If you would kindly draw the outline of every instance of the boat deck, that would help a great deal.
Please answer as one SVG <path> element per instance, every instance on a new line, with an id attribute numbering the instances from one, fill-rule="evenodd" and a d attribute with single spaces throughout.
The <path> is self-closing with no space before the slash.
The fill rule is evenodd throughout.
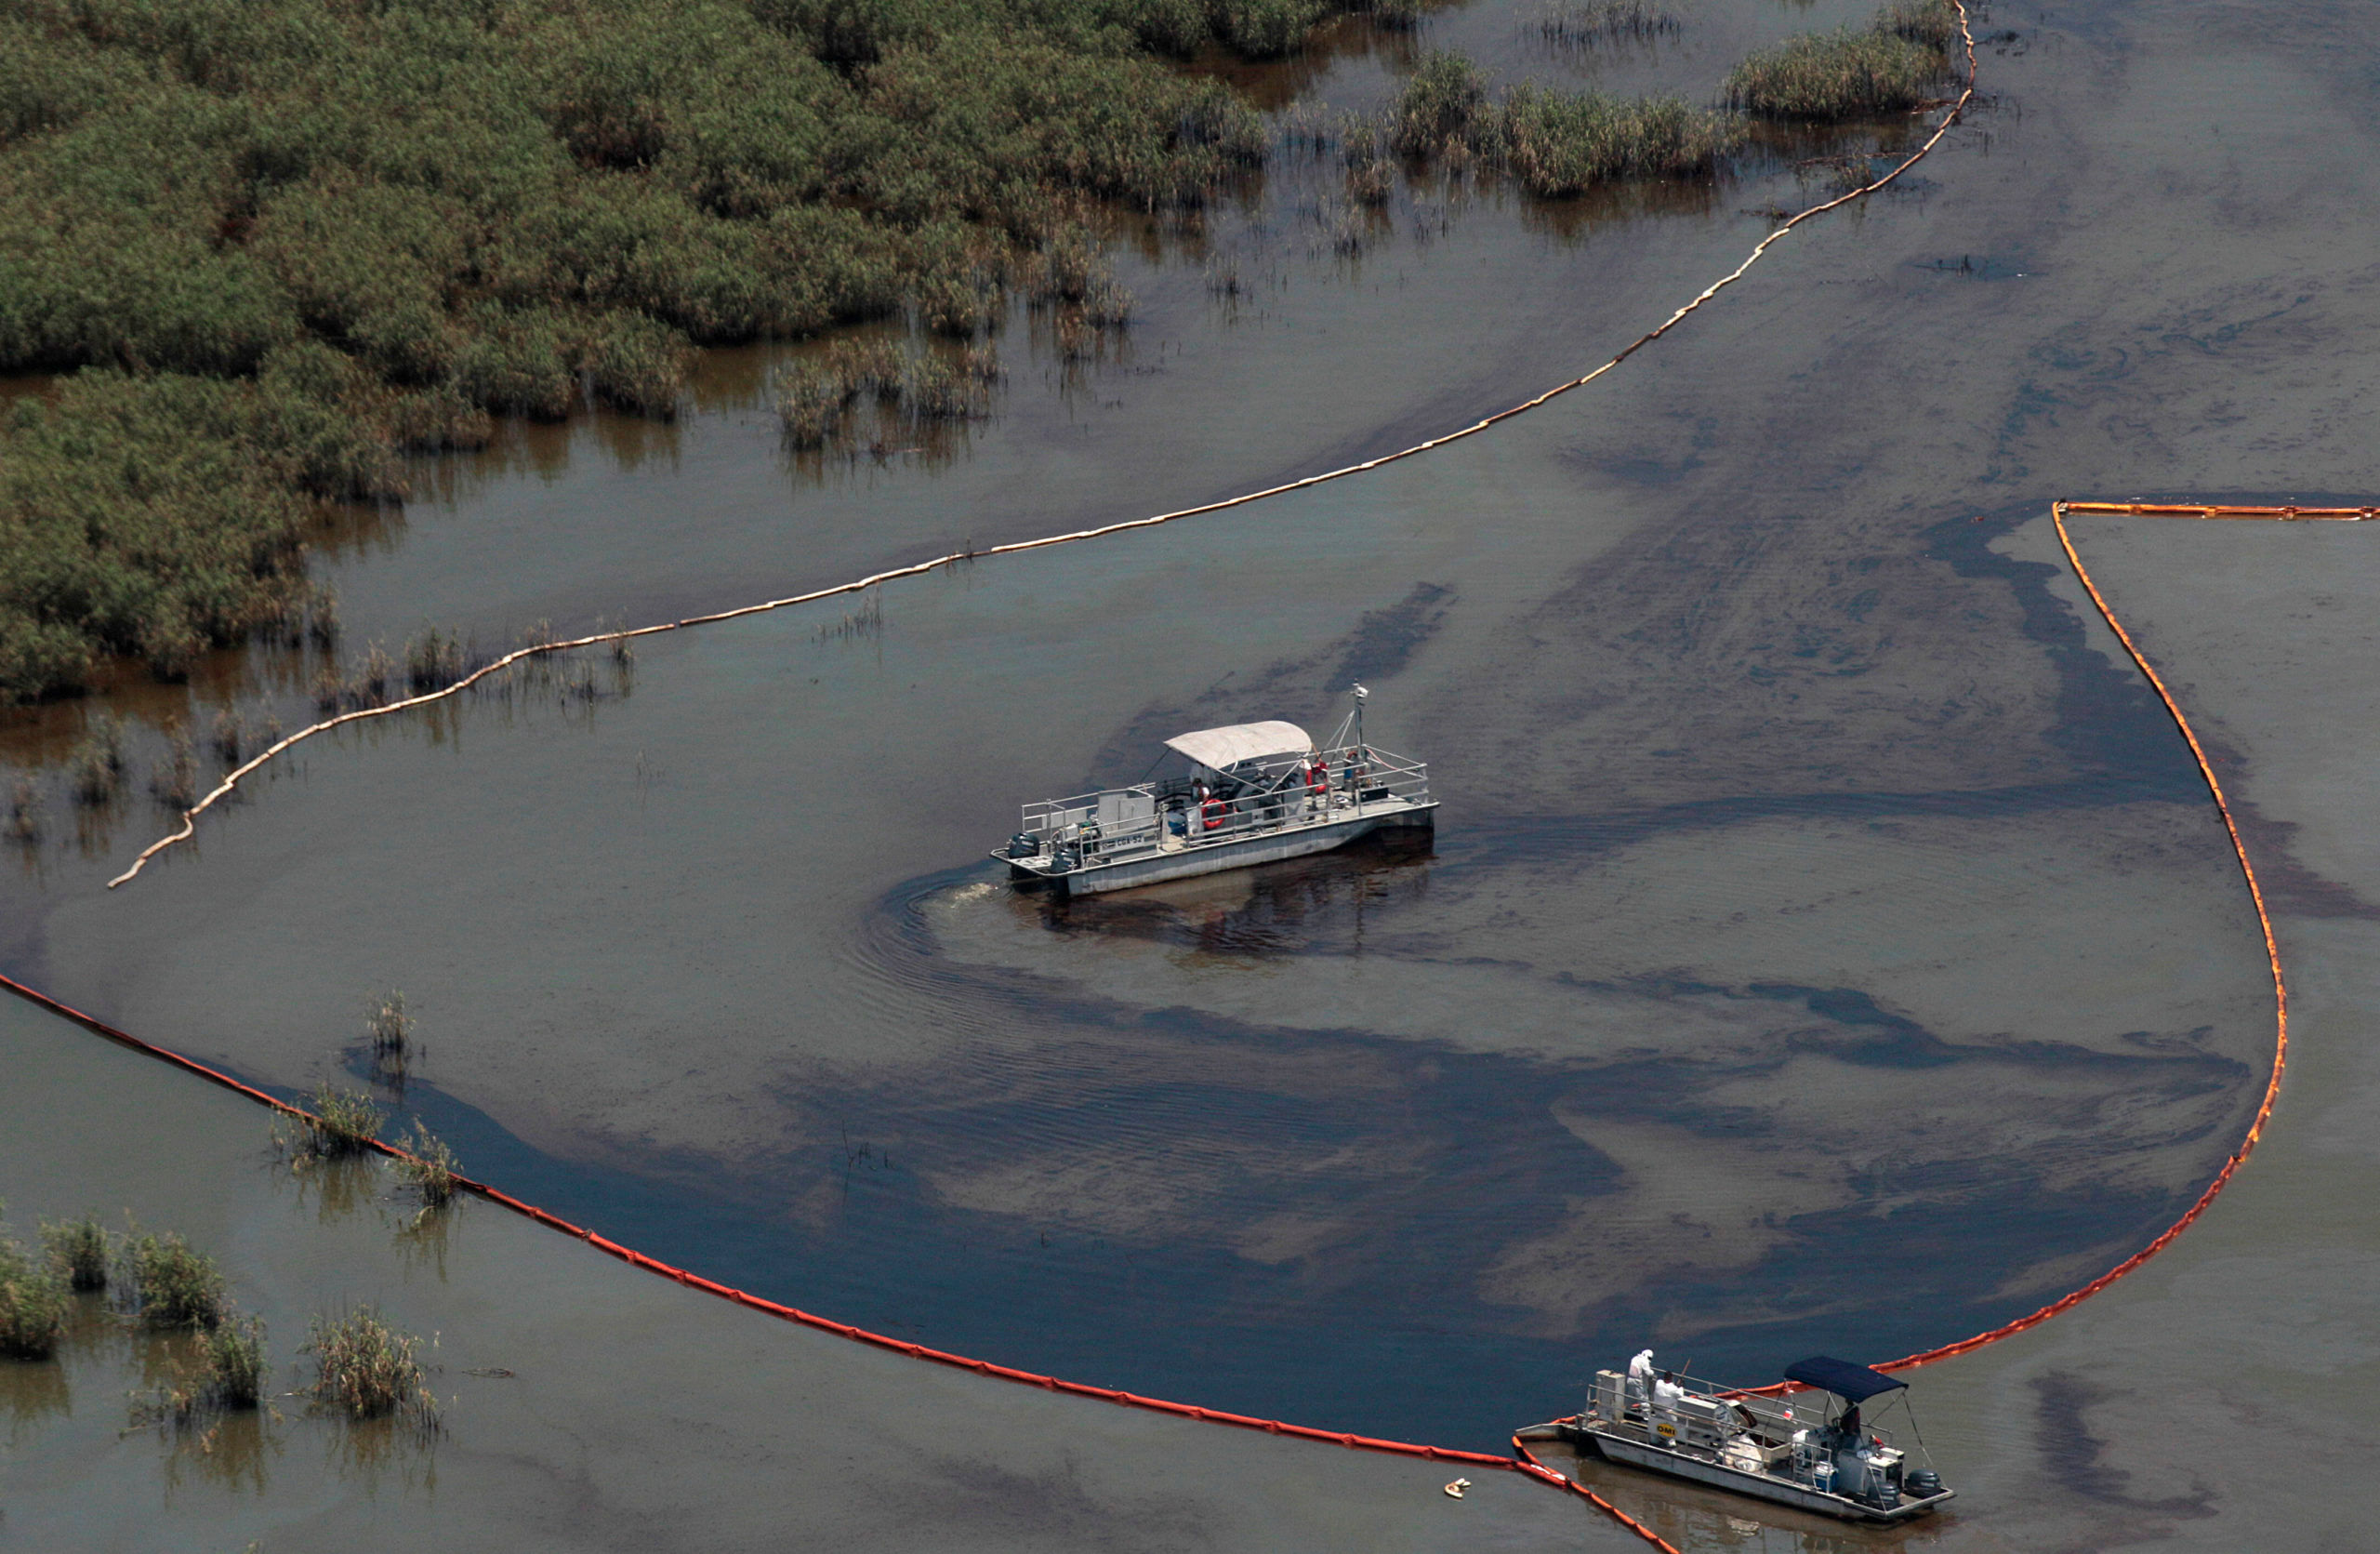
<path id="1" fill-rule="evenodd" d="M 1374 830 L 1432 826 L 1437 803 L 1430 796 L 1426 765 L 1369 747 L 1348 747 L 1325 752 L 1321 763 L 1276 762 L 1209 790 L 1183 780 L 1137 785 L 1025 805 L 1017 840 L 991 856 L 1009 865 L 1013 879 L 1062 886 L 1071 893 L 1092 894 L 1304 856 L 1336 847 Z"/>

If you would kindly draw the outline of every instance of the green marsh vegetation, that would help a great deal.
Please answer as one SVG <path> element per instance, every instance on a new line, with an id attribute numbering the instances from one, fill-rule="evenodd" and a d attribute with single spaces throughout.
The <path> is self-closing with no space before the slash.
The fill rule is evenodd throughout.
<path id="1" fill-rule="evenodd" d="M 1575 195 L 1598 183 L 1619 179 L 1710 176 L 1744 140 L 1743 126 L 1735 116 L 1693 107 L 1677 98 L 1623 98 L 1592 91 L 1569 92 L 1520 84 L 1491 98 L 1486 72 L 1462 55 L 1444 52 L 1426 56 L 1391 110 L 1385 139 L 1396 153 L 1410 160 L 1507 173 L 1532 194 L 1551 199 Z"/>
<path id="2" fill-rule="evenodd" d="M 324 1082 L 307 1099 L 304 1114 L 285 1117 L 272 1134 L 275 1149 L 298 1170 L 319 1162 L 343 1161 L 370 1153 L 386 1116 L 365 1093 Z"/>
<path id="3" fill-rule="evenodd" d="M 69 1280 L 46 1255 L 36 1253 L 0 1230 L 0 1357 L 36 1361 L 49 1358 L 64 1335 L 70 1310 Z"/>
<path id="4" fill-rule="evenodd" d="M 402 498 L 407 452 L 483 443 L 494 414 L 554 417 L 588 399 L 658 416 L 674 412 L 693 348 L 904 315 L 951 337 L 985 331 L 1070 229 L 1108 202 L 1151 211 L 1199 206 L 1262 159 L 1261 122 L 1234 91 L 1165 61 L 1216 44 L 1256 57 L 1289 52 L 1342 4 L 1329 0 L 416 0 L 268 8 L 236 0 L 0 0 L 0 370 L 64 372 L 51 393 L 20 400 L 0 427 L 0 698 L 25 699 L 86 685 L 102 654 L 134 654 L 170 678 L 207 648 L 323 615 L 298 579 L 297 556 L 322 499 Z"/>
<path id="5" fill-rule="evenodd" d="M 71 1289 L 78 1292 L 102 1290 L 109 1282 L 110 1240 L 101 1219 L 95 1214 L 86 1214 L 79 1218 L 60 1223 L 42 1222 L 42 1240 L 52 1267 L 65 1277 Z"/>
<path id="6" fill-rule="evenodd" d="M 1951 53 L 1959 39 L 1957 12 L 1950 0 L 1893 0 L 1864 28 L 1797 36 L 1741 61 L 1728 75 L 1720 109 L 1699 108 L 1676 97 L 1628 98 L 1516 85 L 1491 95 L 1488 73 L 1461 54 L 1439 52 L 1423 57 L 1377 132 L 1395 154 L 1410 162 L 1509 177 L 1539 198 L 1566 198 L 1615 180 L 1708 178 L 1747 145 L 1754 125 L 1764 121 L 1832 124 L 1885 118 L 1933 103 L 1937 86 L 1953 74 Z M 1550 41 L 1578 47 L 1606 37 L 1654 38 L 1678 30 L 1677 19 L 1639 0 L 1569 0 L 1543 17 L 1540 29 Z M 1371 159 L 1370 133 L 1352 124 L 1339 133 L 1352 168 Z"/>
<path id="7" fill-rule="evenodd" d="M 416 1119 L 409 1135 L 400 1141 L 406 1157 L 396 1162 L 399 1175 L 419 1195 L 425 1215 L 443 1209 L 452 1202 L 458 1189 L 459 1162 L 453 1150 Z"/>
<path id="8" fill-rule="evenodd" d="M 1948 0 L 1895 0 L 1866 28 L 1802 35 L 1743 60 L 1730 73 L 1724 90 L 1728 106 L 1757 118 L 1819 124 L 1880 118 L 1918 109 L 1934 100 L 1942 83 L 1952 75 L 1951 50 L 1959 40 L 1957 13 Z"/>
<path id="9" fill-rule="evenodd" d="M 113 1282 L 119 1306 L 152 1328 L 213 1332 L 228 1319 L 231 1310 L 224 1277 L 212 1257 L 191 1247 L 180 1234 L 134 1232 L 125 1238 L 118 1255 Z"/>

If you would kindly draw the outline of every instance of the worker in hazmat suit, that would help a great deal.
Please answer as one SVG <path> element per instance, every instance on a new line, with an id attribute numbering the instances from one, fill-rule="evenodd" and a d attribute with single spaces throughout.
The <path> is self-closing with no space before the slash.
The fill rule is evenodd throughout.
<path id="1" fill-rule="evenodd" d="M 1635 1354 L 1630 1362 L 1628 1375 L 1628 1398 L 1632 1408 L 1641 1413 L 1649 1407 L 1656 1373 L 1653 1361 L 1653 1351 L 1648 1348 Z"/>

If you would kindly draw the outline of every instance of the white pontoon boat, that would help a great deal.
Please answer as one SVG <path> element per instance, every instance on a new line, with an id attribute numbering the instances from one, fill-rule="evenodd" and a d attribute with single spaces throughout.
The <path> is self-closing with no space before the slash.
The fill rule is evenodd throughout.
<path id="1" fill-rule="evenodd" d="M 1018 882 L 1045 883 L 1069 894 L 1094 894 L 1301 857 L 1334 848 L 1376 830 L 1432 827 L 1436 803 L 1429 794 L 1427 765 L 1368 745 L 1361 729 L 1365 690 L 1358 685 L 1355 709 L 1331 739 L 1318 744 L 1292 723 L 1271 721 L 1186 732 L 1164 742 L 1187 768 L 1154 781 L 1023 805 L 1023 825 L 1008 845 L 993 852 Z"/>
<path id="2" fill-rule="evenodd" d="M 1953 1497 L 1931 1466 L 1911 1466 L 1887 1431 L 1862 1418 L 1862 1405 L 1881 1395 L 1901 1393 L 1907 1383 L 1865 1366 L 1819 1355 L 1786 1367 L 1787 1381 L 1831 1396 L 1840 1406 L 1817 1405 L 1810 1392 L 1776 1397 L 1726 1389 L 1652 1369 L 1649 1350 L 1635 1358 L 1629 1374 L 1596 1372 L 1592 1400 L 1583 1414 L 1519 1431 L 1520 1441 L 1561 1440 L 1615 1461 L 1842 1519 L 1868 1522 L 1897 1522 L 1930 1513 Z"/>

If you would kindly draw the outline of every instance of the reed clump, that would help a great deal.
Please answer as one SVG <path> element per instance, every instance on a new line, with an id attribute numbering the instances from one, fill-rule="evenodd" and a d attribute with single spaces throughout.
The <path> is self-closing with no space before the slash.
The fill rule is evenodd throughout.
<path id="1" fill-rule="evenodd" d="M 404 995 L 401 990 L 392 990 L 369 1001 L 365 1019 L 367 1043 L 375 1056 L 401 1055 L 406 1050 L 416 1023 L 406 1011 Z"/>
<path id="2" fill-rule="evenodd" d="M 347 1159 L 371 1152 L 385 1115 L 365 1093 L 324 1082 L 307 1098 L 306 1109 L 277 1127 L 273 1137 L 282 1153 L 301 1168 L 316 1162 Z"/>
<path id="3" fill-rule="evenodd" d="M 415 694 L 441 689 L 462 678 L 474 653 L 469 643 L 431 627 L 409 638 L 404 647 L 403 672 L 405 687 Z"/>
<path id="4" fill-rule="evenodd" d="M 426 1385 L 425 1372 L 417 1357 L 420 1339 L 394 1329 L 369 1305 L 333 1320 L 314 1318 L 304 1351 L 315 1357 L 316 1377 L 310 1389 L 318 1405 L 355 1420 L 395 1415 L 423 1430 L 435 1430 L 439 1421 L 438 1404 Z"/>
<path id="5" fill-rule="evenodd" d="M 776 373 L 771 384 L 787 445 L 804 451 L 919 433 L 931 424 L 980 418 L 990 414 L 993 391 L 1003 377 L 996 349 L 985 343 L 953 352 L 930 346 L 902 348 L 881 341 L 839 343 L 815 359 Z"/>
<path id="6" fill-rule="evenodd" d="M 172 1379 L 145 1396 L 137 1393 L 130 1399 L 128 1425 L 133 1428 L 163 1424 L 188 1430 L 221 1413 L 257 1409 L 263 1396 L 268 1367 L 265 1328 L 261 1319 L 229 1315 L 200 1340 L 193 1353 L 176 1367 Z"/>
<path id="7" fill-rule="evenodd" d="M 65 1278 L 71 1289 L 81 1291 L 103 1290 L 108 1282 L 112 1251 L 109 1234 L 97 1214 L 86 1214 L 79 1218 L 59 1223 L 43 1222 L 41 1231 L 44 1247 L 52 1267 Z"/>
<path id="8" fill-rule="evenodd" d="M 121 1303 L 152 1328 L 189 1328 L 210 1333 L 221 1325 L 230 1312 L 224 1277 L 211 1257 L 192 1248 L 178 1233 L 134 1233 L 123 1242 L 114 1279 Z"/>
<path id="9" fill-rule="evenodd" d="M 1744 141 L 1742 123 L 1735 116 L 1694 109 L 1678 98 L 1623 98 L 1594 92 L 1570 92 L 1521 84 L 1491 100 L 1486 73 L 1462 55 L 1441 52 L 1423 60 L 1390 113 L 1386 139 L 1401 156 L 1501 171 L 1541 198 L 1569 197 L 1610 180 L 1708 176 Z"/>
<path id="10" fill-rule="evenodd" d="M 1909 112 L 1932 100 L 1937 87 L 1952 73 L 1948 50 L 1958 35 L 1955 12 L 1933 0 L 1907 0 L 1885 8 L 1869 27 L 1797 36 L 1739 62 L 1727 77 L 1723 95 L 1729 107 L 1758 118 L 1814 123 L 1878 118 Z"/>
<path id="11" fill-rule="evenodd" d="M 459 1162 L 452 1149 L 416 1120 L 409 1136 L 401 1142 L 405 1155 L 396 1162 L 400 1176 L 419 1194 L 426 1211 L 444 1208 L 454 1198 L 458 1187 Z"/>
<path id="12" fill-rule="evenodd" d="M 53 1353 L 64 1332 L 68 1309 L 67 1280 L 50 1266 L 46 1258 L 35 1255 L 17 1241 L 0 1234 L 0 1354 L 24 1359 L 44 1360 Z"/>
<path id="13" fill-rule="evenodd" d="M 1947 52 L 1964 42 L 1959 9 L 1949 0 L 1893 0 L 1879 12 L 1874 24 L 1877 30 Z"/>

